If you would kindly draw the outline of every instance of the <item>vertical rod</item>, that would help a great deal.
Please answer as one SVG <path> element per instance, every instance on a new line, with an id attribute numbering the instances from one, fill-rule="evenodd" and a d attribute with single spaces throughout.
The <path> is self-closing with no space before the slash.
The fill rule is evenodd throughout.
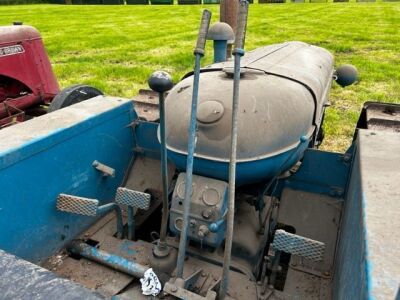
<path id="1" fill-rule="evenodd" d="M 166 247 L 166 243 L 167 227 L 169 213 L 168 192 L 168 171 L 167 152 L 165 136 L 165 102 L 164 93 L 159 93 L 159 98 L 160 120 L 160 130 L 161 152 L 161 163 L 163 195 L 163 208 L 161 225 L 159 245 L 161 247 Z"/>
<path id="2" fill-rule="evenodd" d="M 231 139 L 231 147 L 229 169 L 229 197 L 227 223 L 227 230 L 226 235 L 224 256 L 222 276 L 219 292 L 219 299 L 225 299 L 225 298 L 229 284 L 229 275 L 231 260 L 232 245 L 234 224 L 235 202 L 236 165 L 237 151 L 238 117 L 239 96 L 240 76 L 240 69 L 241 57 L 245 54 L 244 45 L 246 29 L 248 9 L 248 1 L 240 1 L 237 18 L 237 28 L 235 38 L 235 48 L 233 52 L 234 58 L 234 74 L 233 89 L 232 112 Z"/>
<path id="3" fill-rule="evenodd" d="M 128 213 L 128 219 L 127 224 L 128 222 L 128 239 L 130 240 L 134 240 L 135 238 L 135 227 L 134 216 L 134 212 L 133 207 L 129 206 L 127 207 Z"/>
<path id="4" fill-rule="evenodd" d="M 109 203 L 98 207 L 97 210 L 97 214 L 100 214 L 108 212 L 112 210 L 113 209 L 115 210 L 117 219 L 117 237 L 121 239 L 123 238 L 123 226 L 122 213 L 121 209 L 117 204 L 113 202 L 114 203 Z"/>
<path id="5" fill-rule="evenodd" d="M 197 124 L 196 120 L 197 112 L 198 95 L 201 63 L 201 59 L 204 55 L 205 51 L 206 37 L 208 31 L 211 18 L 211 12 L 207 10 L 203 10 L 197 42 L 194 50 L 195 60 L 193 86 L 191 112 L 188 134 L 188 148 L 186 168 L 185 189 L 184 209 L 183 216 L 183 227 L 180 236 L 179 249 L 177 261 L 177 278 L 183 278 L 184 262 L 188 237 L 189 217 L 190 211 L 192 188 L 192 178 L 194 158 L 194 153 L 196 141 L 196 134 Z"/>
<path id="6" fill-rule="evenodd" d="M 227 227 L 224 256 L 222 278 L 219 295 L 219 299 L 223 299 L 225 298 L 229 280 L 229 270 L 231 259 L 233 232 L 233 228 L 235 205 L 235 192 L 236 170 L 237 144 L 237 125 L 238 121 L 237 118 L 239 94 L 240 68 L 240 55 L 236 54 L 235 56 L 234 75 L 233 105 L 232 110 L 231 146 L 231 151 L 229 169 L 229 200 L 228 204 Z"/>
<path id="7" fill-rule="evenodd" d="M 202 55 L 196 53 L 195 57 L 195 61 L 194 78 L 192 100 L 190 123 L 189 127 L 188 146 L 187 162 L 186 167 L 185 190 L 184 208 L 183 219 L 183 225 L 182 230 L 180 235 L 179 250 L 177 261 L 177 277 L 182 279 L 183 273 L 184 262 L 186 251 L 187 237 L 188 233 L 189 217 L 191 201 L 192 187 L 192 177 L 193 171 L 194 155 L 196 135 L 196 130 L 197 124 L 196 120 L 197 110 L 197 104 L 199 84 L 200 70 L 200 63 Z"/>
<path id="8" fill-rule="evenodd" d="M 281 251 L 276 251 L 275 255 L 273 259 L 272 266 L 272 271 L 270 276 L 269 283 L 270 288 L 273 288 L 275 284 L 276 279 L 279 268 L 280 257 L 281 255 Z"/>

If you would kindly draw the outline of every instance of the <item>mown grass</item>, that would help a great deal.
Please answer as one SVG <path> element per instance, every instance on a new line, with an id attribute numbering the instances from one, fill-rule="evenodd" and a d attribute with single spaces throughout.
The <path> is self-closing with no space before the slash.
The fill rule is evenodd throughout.
<path id="1" fill-rule="evenodd" d="M 41 31 L 56 74 L 62 87 L 77 83 L 85 83 L 93 85 L 103 90 L 108 94 L 129 97 L 133 97 L 140 88 L 146 87 L 147 78 L 152 71 L 162 69 L 169 71 L 176 81 L 194 65 L 192 52 L 201 12 L 205 6 L 212 11 L 214 21 L 218 20 L 218 5 L 199 6 L 83 6 L 28 5 L 24 6 L 0 6 L 0 25 L 8 24 L 17 19 L 36 27 Z M 334 85 L 331 94 L 332 105 L 328 110 L 325 123 L 326 137 L 323 148 L 338 151 L 344 151 L 350 143 L 354 128 L 362 103 L 369 100 L 392 102 L 400 102 L 400 3 L 379 3 L 358 3 L 286 4 L 270 5 L 252 4 L 250 9 L 246 49 L 251 49 L 268 44 L 292 40 L 300 40 L 325 47 L 335 55 L 337 65 L 348 63 L 356 65 L 360 72 L 361 77 L 359 83 L 344 89 Z M 211 44 L 209 50 L 205 62 L 211 62 Z"/>

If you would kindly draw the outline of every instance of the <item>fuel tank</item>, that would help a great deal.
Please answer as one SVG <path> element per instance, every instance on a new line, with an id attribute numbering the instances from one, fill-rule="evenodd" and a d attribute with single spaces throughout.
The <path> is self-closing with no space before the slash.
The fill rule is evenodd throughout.
<path id="1" fill-rule="evenodd" d="M 301 42 L 288 42 L 259 48 L 246 54 L 242 59 L 238 119 L 237 184 L 246 184 L 266 180 L 293 166 L 302 156 L 305 149 L 314 143 L 323 118 L 324 108 L 328 102 L 328 95 L 334 71 L 332 55 L 324 49 Z M 230 153 L 230 139 L 233 84 L 233 62 L 229 61 L 211 65 L 201 70 L 197 118 L 198 126 L 194 166 L 194 173 L 228 181 L 228 169 Z M 168 156 L 181 171 L 186 168 L 187 145 L 192 93 L 193 76 L 189 72 L 170 92 L 166 99 L 166 128 Z"/>

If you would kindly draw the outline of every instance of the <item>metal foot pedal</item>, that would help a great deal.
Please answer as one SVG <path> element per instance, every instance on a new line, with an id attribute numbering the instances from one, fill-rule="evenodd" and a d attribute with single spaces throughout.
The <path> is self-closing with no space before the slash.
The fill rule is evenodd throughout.
<path id="1" fill-rule="evenodd" d="M 60 194 L 57 198 L 57 204 L 56 206 L 58 210 L 66 212 L 71 213 L 88 216 L 96 216 L 98 209 L 99 201 L 95 199 L 86 198 L 64 194 Z"/>
<path id="2" fill-rule="evenodd" d="M 117 204 L 124 205 L 145 210 L 147 210 L 148 209 L 150 205 L 151 195 L 143 192 L 134 191 L 123 187 L 119 187 L 117 190 L 116 194 L 115 201 Z"/>
<path id="3" fill-rule="evenodd" d="M 314 240 L 297 235 L 289 233 L 283 230 L 276 230 L 273 242 L 273 246 L 274 250 L 281 251 L 306 258 L 317 262 L 322 261 L 324 254 L 325 248 L 325 244 L 319 241 Z"/>

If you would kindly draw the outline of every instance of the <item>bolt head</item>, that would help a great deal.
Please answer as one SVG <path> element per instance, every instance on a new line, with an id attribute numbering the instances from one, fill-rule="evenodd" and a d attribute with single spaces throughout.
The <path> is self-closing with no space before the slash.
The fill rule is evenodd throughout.
<path id="1" fill-rule="evenodd" d="M 213 213 L 211 209 L 205 209 L 202 213 L 203 218 L 208 219 L 212 216 Z"/>
<path id="2" fill-rule="evenodd" d="M 197 223 L 195 219 L 191 219 L 190 222 L 190 227 L 195 227 Z"/>

